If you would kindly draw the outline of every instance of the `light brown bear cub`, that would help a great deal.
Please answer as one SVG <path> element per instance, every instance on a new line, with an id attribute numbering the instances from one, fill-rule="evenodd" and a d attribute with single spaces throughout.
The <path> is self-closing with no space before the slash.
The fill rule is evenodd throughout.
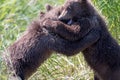
<path id="1" fill-rule="evenodd" d="M 79 44 L 78 46 L 79 42 L 72 43 L 58 36 L 56 36 L 56 34 L 51 33 L 47 28 L 46 30 L 46 26 L 43 26 L 43 22 L 48 18 L 52 20 L 59 20 L 57 19 L 60 13 L 62 7 L 57 7 L 59 8 L 53 8 L 55 9 L 48 8 L 48 13 L 41 13 L 41 16 L 40 20 L 33 21 L 31 24 L 22 36 L 14 43 L 8 48 L 6 54 L 8 53 L 9 56 L 6 56 L 6 61 L 10 70 L 10 72 L 13 72 L 13 74 L 11 78 L 14 78 L 12 79 L 14 80 L 18 78 L 21 80 L 27 80 L 37 69 L 52 53 L 54 51 L 67 55 L 70 55 L 77 54 L 79 50 L 80 45 Z M 65 24 L 61 22 L 64 27 L 66 26 L 69 27 L 71 26 Z M 73 31 L 74 33 L 74 28 Z M 70 29 L 72 29 L 71 27 Z"/>
<path id="2" fill-rule="evenodd" d="M 6 53 L 4 54 L 8 53 L 8 56 L 6 56 L 6 60 L 5 58 L 7 64 L 10 71 L 14 75 L 10 76 L 10 80 L 27 80 L 37 69 L 52 53 L 54 51 L 56 50 L 53 50 L 55 48 L 57 48 L 56 46 L 54 46 L 56 44 L 57 46 L 57 44 L 53 42 L 56 41 L 57 41 L 58 38 L 58 43 L 62 43 L 64 41 L 59 41 L 60 39 L 54 35 L 50 34 L 47 29 L 43 28 L 45 27 L 41 25 L 42 21 L 42 20 L 44 16 L 44 13 L 40 13 L 40 18 L 41 16 L 40 20 L 33 21 L 29 26 L 28 28 L 20 38 L 10 46 L 8 48 Z M 54 10 L 52 10 L 47 5 L 47 10 L 50 11 L 50 10 L 52 11 L 46 14 L 49 14 L 44 18 L 49 18 L 56 19 L 60 10 L 60 8 L 54 8 Z M 49 15 L 50 14 L 52 13 L 52 15 Z M 54 48 L 52 49 L 53 45 Z M 52 46 L 50 45 L 53 44 Z"/>
<path id="3" fill-rule="evenodd" d="M 85 58 L 85 59 L 91 68 L 94 70 L 95 74 L 95 79 L 93 80 L 120 80 L 120 47 L 116 40 L 112 37 L 107 28 L 107 26 L 104 20 L 98 13 L 91 3 L 90 0 L 67 0 L 63 6 L 63 10 L 60 15 L 59 18 L 61 21 L 68 20 L 72 19 L 72 20 L 76 22 L 80 22 L 80 24 L 81 24 L 81 19 L 85 19 L 84 20 L 83 24 L 85 21 L 93 24 L 89 25 L 88 23 L 84 24 L 80 25 L 81 29 L 80 30 L 79 34 L 80 35 L 85 34 L 83 33 L 87 31 L 85 30 L 89 30 L 87 34 L 81 39 L 79 41 L 78 45 L 76 45 L 76 46 L 80 45 L 78 49 L 80 52 L 81 50 L 83 54 Z M 56 27 L 53 32 L 58 34 L 65 35 L 67 34 L 62 34 L 62 32 L 60 32 L 64 29 L 61 30 L 59 24 L 54 26 L 56 26 Z M 48 20 L 47 22 L 46 20 L 46 26 L 49 25 L 47 26 L 52 26 L 53 23 L 57 22 L 52 20 Z M 72 35 L 70 34 L 66 35 L 70 37 Z M 80 37 L 78 35 L 78 40 L 79 38 Z M 75 45 L 73 48 L 75 49 Z M 48 27 L 50 28 L 52 27 Z M 77 42 L 76 40 L 75 42 Z M 47 24 L 48 23 L 50 24 Z M 87 29 L 84 29 L 85 28 Z"/>

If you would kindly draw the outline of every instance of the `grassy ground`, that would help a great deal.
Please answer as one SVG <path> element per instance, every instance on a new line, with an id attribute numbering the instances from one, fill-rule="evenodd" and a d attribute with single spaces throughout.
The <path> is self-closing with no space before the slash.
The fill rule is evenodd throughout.
<path id="1" fill-rule="evenodd" d="M 64 0 L 0 0 L 0 56 L 3 53 L 5 48 L 12 43 L 19 37 L 23 34 L 22 33 L 26 28 L 29 23 L 38 15 L 40 11 L 44 11 L 44 5 L 47 3 L 54 5 L 58 5 L 62 4 Z M 69 58 L 65 57 L 65 56 L 53 54 L 38 70 L 31 78 L 30 80 L 92 80 L 93 76 L 92 72 L 88 66 L 86 64 L 82 55 L 80 54 L 77 55 Z M 105 17 L 109 26 L 109 29 L 114 38 L 120 43 L 120 0 L 93 0 L 94 3 L 98 9 L 98 11 L 102 13 Z M 2 58 L 0 57 L 0 80 L 7 80 L 7 73 L 5 65 L 2 61 Z"/>

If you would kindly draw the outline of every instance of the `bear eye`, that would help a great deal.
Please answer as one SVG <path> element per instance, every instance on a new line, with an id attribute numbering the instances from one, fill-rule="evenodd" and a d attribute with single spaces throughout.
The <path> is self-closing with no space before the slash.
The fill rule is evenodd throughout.
<path id="1" fill-rule="evenodd" d="M 61 13 L 62 12 L 58 12 L 58 17 Z"/>

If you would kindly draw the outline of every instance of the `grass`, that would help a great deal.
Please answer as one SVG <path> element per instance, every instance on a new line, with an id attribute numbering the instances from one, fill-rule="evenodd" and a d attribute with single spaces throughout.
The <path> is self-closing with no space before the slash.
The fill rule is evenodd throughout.
<path id="1" fill-rule="evenodd" d="M 63 0 L 8 0 L 0 0 L 0 56 L 1 56 L 5 49 L 6 48 L 11 44 L 18 38 L 22 35 L 22 32 L 24 32 L 28 24 L 36 17 L 37 17 L 40 11 L 45 11 L 44 6 L 47 2 L 48 3 L 52 5 L 60 5 L 65 1 Z M 69 58 L 62 55 L 59 55 L 53 54 L 38 70 L 30 79 L 31 80 L 92 80 L 93 78 L 93 73 L 90 69 L 86 64 L 82 55 L 83 54 L 79 54 L 75 56 Z M 104 15 L 107 21 L 109 30 L 115 39 L 120 43 L 120 0 L 93 0 L 93 2 L 98 10 L 100 12 Z M 0 76 L 0 80 L 7 80 L 7 74 L 6 67 L 2 60 L 2 57 L 0 57 Z"/>

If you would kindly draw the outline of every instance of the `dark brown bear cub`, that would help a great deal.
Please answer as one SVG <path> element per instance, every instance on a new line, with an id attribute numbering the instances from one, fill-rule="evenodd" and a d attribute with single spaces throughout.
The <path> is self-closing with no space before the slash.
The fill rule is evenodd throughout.
<path id="1" fill-rule="evenodd" d="M 91 27 L 93 28 L 88 32 L 86 36 L 85 36 L 81 39 L 79 41 L 78 45 L 75 45 L 78 46 L 79 44 L 79 48 L 77 49 L 76 50 L 82 51 L 85 58 L 85 59 L 92 69 L 94 70 L 95 74 L 95 80 L 120 80 L 120 47 L 116 40 L 114 39 L 108 31 L 107 26 L 104 20 L 103 19 L 97 12 L 93 6 L 90 2 L 90 0 L 67 0 L 65 4 L 62 6 L 64 7 L 62 12 L 61 13 L 59 17 L 60 20 L 65 21 L 63 20 L 68 20 L 72 19 L 73 21 L 78 22 L 83 18 L 93 22 L 95 24 L 90 24 L 92 25 L 88 27 L 90 28 Z M 57 26 L 54 32 L 59 34 L 61 33 L 55 32 L 57 28 L 59 30 L 58 26 L 56 25 Z M 51 22 L 50 22 L 50 19 L 48 22 L 51 23 L 53 23 L 55 22 L 51 20 Z M 79 30 L 84 32 L 81 25 L 81 27 L 82 28 Z M 87 24 L 83 24 L 83 25 L 83 27 L 87 27 L 84 25 L 88 25 Z M 73 48 L 75 49 L 75 46 Z M 68 35 L 70 36 L 69 33 Z M 47 21 L 45 22 L 47 23 Z M 48 26 L 50 26 L 49 24 Z M 77 42 L 76 40 L 75 42 Z M 66 55 L 68 55 L 67 53 Z"/>

